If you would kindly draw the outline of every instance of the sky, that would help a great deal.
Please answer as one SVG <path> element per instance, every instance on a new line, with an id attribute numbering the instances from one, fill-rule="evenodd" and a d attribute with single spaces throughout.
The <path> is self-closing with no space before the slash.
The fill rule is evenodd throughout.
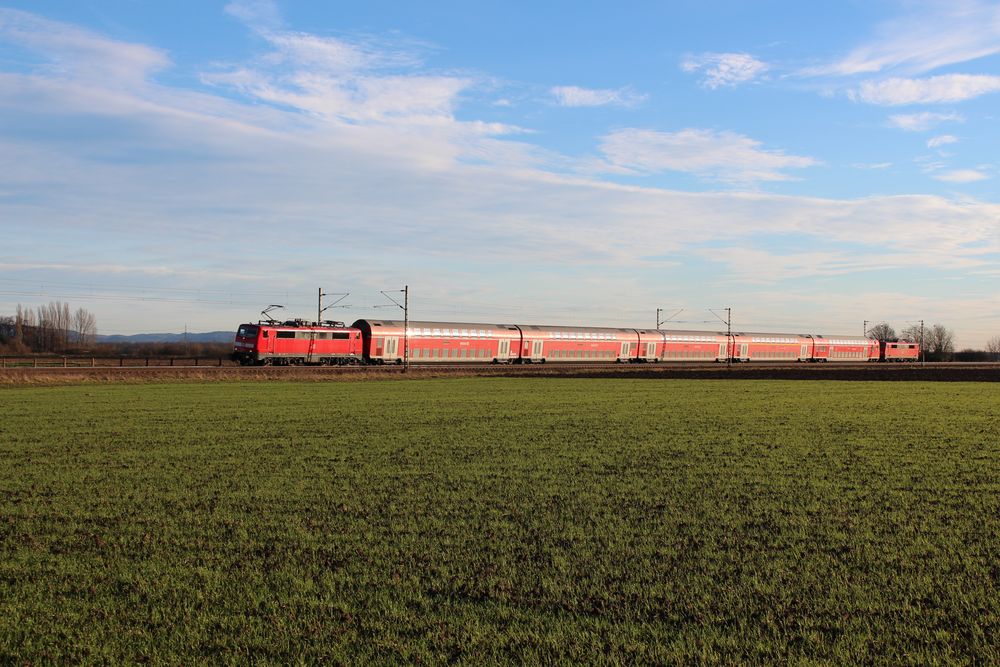
<path id="1" fill-rule="evenodd" d="M 860 335 L 865 321 L 942 323 L 955 331 L 958 347 L 981 347 L 1000 328 L 1000 4 L 974 1 L 714 2 L 311 2 L 176 0 L 0 0 L 0 314 L 58 299 L 94 312 L 100 333 L 233 330 L 271 304 L 281 304 L 283 317 L 315 318 L 318 288 L 348 307 L 326 310 L 332 319 L 393 318 L 402 314 L 381 292 L 410 287 L 410 319 L 653 327 L 660 307 L 670 327 L 716 330 L 728 306 L 736 330 Z"/>

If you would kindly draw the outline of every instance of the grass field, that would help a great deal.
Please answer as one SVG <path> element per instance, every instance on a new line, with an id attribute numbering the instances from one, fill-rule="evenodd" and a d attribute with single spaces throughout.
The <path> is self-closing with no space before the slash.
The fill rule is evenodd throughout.
<path id="1" fill-rule="evenodd" d="M 471 379 L 356 383 L 167 384 L 0 389 L 0 662 L 276 662 L 403 662 L 488 661 L 960 663 L 1000 663 L 1000 384 L 514 379 Z"/>

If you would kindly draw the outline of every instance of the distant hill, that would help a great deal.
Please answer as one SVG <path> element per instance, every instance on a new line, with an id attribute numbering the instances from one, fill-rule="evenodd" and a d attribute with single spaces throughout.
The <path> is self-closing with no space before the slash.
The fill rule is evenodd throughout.
<path id="1" fill-rule="evenodd" d="M 97 335 L 97 343 L 177 343 L 186 341 L 190 343 L 231 343 L 235 335 L 233 331 L 214 331 L 198 333 L 188 332 L 187 334 L 181 333 L 147 333 L 128 335 Z"/>

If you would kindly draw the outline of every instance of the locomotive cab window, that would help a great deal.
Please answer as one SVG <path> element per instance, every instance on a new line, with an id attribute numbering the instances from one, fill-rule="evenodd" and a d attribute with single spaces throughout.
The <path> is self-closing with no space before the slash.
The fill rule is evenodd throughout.
<path id="1" fill-rule="evenodd" d="M 297 332 L 291 331 L 276 331 L 276 337 L 284 339 L 295 338 L 295 333 Z"/>

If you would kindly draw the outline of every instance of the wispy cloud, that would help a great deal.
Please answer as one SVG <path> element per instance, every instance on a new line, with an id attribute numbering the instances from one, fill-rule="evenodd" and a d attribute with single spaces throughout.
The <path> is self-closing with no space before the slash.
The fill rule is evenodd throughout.
<path id="1" fill-rule="evenodd" d="M 949 122 L 962 122 L 965 120 L 962 115 L 955 113 L 920 112 L 912 114 L 899 114 L 888 117 L 889 125 L 896 128 L 908 131 L 927 131 L 942 123 Z"/>
<path id="2" fill-rule="evenodd" d="M 956 143 L 960 140 L 955 136 L 946 134 L 933 137 L 927 141 L 927 148 L 938 148 L 947 145 Z"/>
<path id="3" fill-rule="evenodd" d="M 935 173 L 932 177 L 938 180 L 953 183 L 970 183 L 990 179 L 989 175 L 978 170 L 972 169 L 960 169 Z"/>
<path id="4" fill-rule="evenodd" d="M 879 81 L 864 81 L 857 90 L 851 93 L 851 97 L 857 100 L 878 105 L 894 105 L 954 103 L 966 100 L 989 93 L 1000 91 L 1000 76 L 984 75 L 951 74 L 920 79 L 892 78 Z"/>
<path id="5" fill-rule="evenodd" d="M 633 107 L 640 104 L 647 99 L 646 95 L 640 94 L 628 87 L 616 89 L 591 89 L 574 86 L 560 86 L 551 88 L 550 92 L 554 97 L 559 105 L 567 107 L 586 107 L 609 106 Z"/>
<path id="6" fill-rule="evenodd" d="M 895 70 L 916 75 L 941 67 L 962 63 L 1000 53 L 1000 7 L 996 3 L 973 0 L 956 0 L 951 2 L 922 2 L 910 3 L 911 13 L 884 23 L 877 28 L 871 40 L 832 63 L 806 69 L 803 73 L 812 76 L 834 75 L 849 76 Z"/>
<path id="7" fill-rule="evenodd" d="M 892 166 L 892 162 L 881 162 L 879 163 L 856 163 L 852 164 L 852 167 L 863 170 L 881 170 L 889 168 Z"/>
<path id="8" fill-rule="evenodd" d="M 701 82 L 703 86 L 712 89 L 751 82 L 760 77 L 768 70 L 768 65 L 747 53 L 705 53 L 696 55 L 688 55 L 681 61 L 681 69 L 686 72 L 704 74 Z"/>
<path id="9" fill-rule="evenodd" d="M 272 30 L 279 29 L 283 23 L 280 12 L 272 0 L 236 0 L 225 5 L 225 11 L 241 21 L 260 30 Z"/>
<path id="10" fill-rule="evenodd" d="M 711 180 L 733 183 L 751 183 L 759 181 L 777 181 L 791 179 L 783 170 L 814 166 L 820 163 L 813 158 L 786 154 L 782 151 L 764 149 L 759 141 L 735 133 L 698 129 L 687 129 L 674 133 L 640 129 L 621 129 L 603 137 L 600 147 L 610 164 L 619 169 L 653 173 L 667 171 L 687 172 Z"/>
<path id="11" fill-rule="evenodd" d="M 29 13 L 16 10 L 0 8 L 0 40 L 8 41 L 45 54 L 48 61 L 46 74 L 50 77 L 100 83 L 102 87 L 129 85 L 145 80 L 149 75 L 170 66 L 170 59 L 163 51 L 143 45 L 112 40 L 68 24 L 51 21 Z"/>

